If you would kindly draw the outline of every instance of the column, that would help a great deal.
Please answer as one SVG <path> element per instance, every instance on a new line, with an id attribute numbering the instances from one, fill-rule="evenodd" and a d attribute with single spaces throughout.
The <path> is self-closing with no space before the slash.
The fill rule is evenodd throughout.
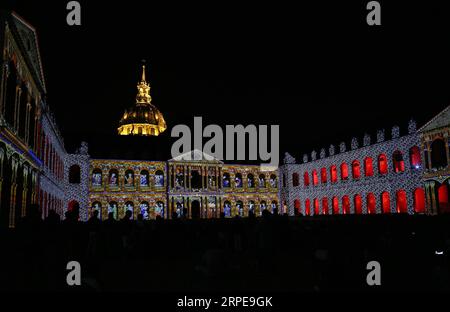
<path id="1" fill-rule="evenodd" d="M 183 187 L 186 191 L 187 183 L 187 167 L 185 164 L 183 167 L 183 176 L 184 182 Z"/>
<path id="2" fill-rule="evenodd" d="M 173 169 L 172 165 L 170 165 L 169 168 L 169 189 L 172 189 L 173 187 L 173 182 L 172 178 L 173 174 L 172 175 Z"/>
<path id="3" fill-rule="evenodd" d="M 187 207 L 188 215 L 185 217 L 190 218 L 191 218 L 192 214 L 191 213 L 191 207 L 190 202 L 191 204 L 190 197 L 187 197 Z"/>
<path id="4" fill-rule="evenodd" d="M 191 168 L 192 167 L 188 166 L 188 189 L 190 193 L 192 191 L 191 184 Z"/>
<path id="5" fill-rule="evenodd" d="M 431 170 L 432 166 L 431 161 L 431 150 L 429 142 L 427 140 L 426 144 L 427 150 L 428 168 L 426 169 Z"/>
<path id="6" fill-rule="evenodd" d="M 28 190 L 26 186 L 26 183 L 24 183 L 24 187 L 22 193 L 21 213 L 21 217 L 25 217 L 26 215 L 26 206 L 27 194 Z"/>
<path id="7" fill-rule="evenodd" d="M 15 102 L 14 107 L 14 116 L 13 129 L 17 131 L 19 126 L 18 123 L 20 108 L 20 100 L 22 91 L 20 87 L 17 87 L 16 94 Z"/>
<path id="8" fill-rule="evenodd" d="M 444 136 L 446 148 L 447 164 L 448 167 L 450 163 L 450 158 L 449 143 L 449 138 Z"/>
<path id="9" fill-rule="evenodd" d="M 10 203 L 9 224 L 9 228 L 14 228 L 15 226 L 15 212 L 16 198 L 16 194 L 17 184 L 14 182 L 11 183 Z"/>
<path id="10" fill-rule="evenodd" d="M 29 136 L 30 118 L 30 114 L 32 106 L 31 105 L 29 102 L 27 102 L 26 107 L 26 118 L 25 133 L 24 135 L 26 144 L 28 145 L 29 141 Z"/>
<path id="11" fill-rule="evenodd" d="M 432 181 L 430 187 L 430 201 L 432 214 L 437 214 L 438 207 L 438 203 L 436 202 L 436 198 L 435 183 L 436 182 Z"/>
<path id="12" fill-rule="evenodd" d="M 204 167 L 202 164 L 200 168 L 200 173 L 202 185 L 202 190 L 206 189 L 205 188 L 204 179 Z"/>

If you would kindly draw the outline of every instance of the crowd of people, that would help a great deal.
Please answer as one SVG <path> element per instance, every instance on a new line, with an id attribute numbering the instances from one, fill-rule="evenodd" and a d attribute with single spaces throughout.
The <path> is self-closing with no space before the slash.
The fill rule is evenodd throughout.
<path id="1" fill-rule="evenodd" d="M 170 291 L 190 290 L 195 291 L 298 291 L 315 292 L 341 290 L 386 291 L 450 290 L 449 260 L 450 244 L 450 220 L 449 216 L 359 215 L 306 217 L 281 215 L 265 211 L 262 217 L 234 218 L 200 219 L 170 219 L 143 220 L 142 214 L 133 221 L 129 212 L 120 220 L 115 220 L 112 214 L 103 222 L 95 212 L 86 223 L 80 221 L 77 209 L 67 212 L 63 220 L 52 210 L 44 221 L 40 218 L 39 206 L 29 208 L 30 213 L 13 229 L 1 229 L 0 242 L 2 247 L 0 273 L 4 280 L 0 288 L 11 290 L 80 290 L 97 291 L 120 290 Z M 67 264 L 71 261 L 78 261 L 81 266 L 82 286 L 68 286 L 66 282 Z M 381 286 L 368 286 L 366 279 L 368 272 L 367 263 L 371 261 L 379 261 L 381 268 Z"/>

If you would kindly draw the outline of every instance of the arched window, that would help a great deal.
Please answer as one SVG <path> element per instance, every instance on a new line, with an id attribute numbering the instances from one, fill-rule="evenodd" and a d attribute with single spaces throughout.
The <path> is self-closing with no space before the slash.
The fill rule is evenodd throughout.
<path id="1" fill-rule="evenodd" d="M 18 106 L 19 104 L 19 110 L 17 111 L 19 120 L 18 131 L 19 136 L 24 139 L 25 138 L 26 120 L 27 110 L 27 106 L 29 99 L 29 94 L 28 89 L 25 84 L 22 84 L 21 89 L 21 94 L 20 96 Z"/>
<path id="2" fill-rule="evenodd" d="M 313 170 L 312 174 L 313 178 L 313 184 L 314 186 L 318 185 L 318 175 L 316 170 Z"/>
<path id="3" fill-rule="evenodd" d="M 99 201 L 95 201 L 94 203 L 93 201 L 91 208 L 89 212 L 89 216 L 91 217 L 92 216 L 94 211 L 98 211 L 98 218 L 101 219 L 102 219 L 101 211 L 101 207 L 102 207 L 100 202 Z"/>
<path id="4" fill-rule="evenodd" d="M 125 187 L 133 187 L 134 185 L 134 174 L 133 170 L 129 170 L 131 169 L 125 171 L 124 182 Z"/>
<path id="5" fill-rule="evenodd" d="M 341 171 L 341 180 L 348 180 L 348 167 L 346 163 L 342 163 L 340 167 Z"/>
<path id="6" fill-rule="evenodd" d="M 396 208 L 398 213 L 406 213 L 408 212 L 407 207 L 407 201 L 406 192 L 403 190 L 398 190 L 396 194 Z"/>
<path id="7" fill-rule="evenodd" d="M 148 187 L 149 185 L 149 172 L 146 170 L 141 170 L 140 175 L 140 186 L 144 187 Z"/>
<path id="8" fill-rule="evenodd" d="M 333 183 L 337 182 L 337 169 L 335 165 L 332 165 L 330 168 L 330 172 L 331 182 Z"/>
<path id="9" fill-rule="evenodd" d="M 118 206 L 117 202 L 113 201 L 110 201 L 108 205 L 108 218 L 110 213 L 111 215 L 112 213 L 112 217 L 115 219 L 119 218 L 118 217 Z"/>
<path id="10" fill-rule="evenodd" d="M 294 214 L 296 215 L 300 215 L 301 213 L 300 201 L 299 199 L 295 199 L 294 202 Z"/>
<path id="11" fill-rule="evenodd" d="M 292 177 L 293 181 L 293 186 L 296 187 L 299 185 L 299 177 L 298 173 L 293 173 Z"/>
<path id="12" fill-rule="evenodd" d="M 260 188 L 264 188 L 266 187 L 266 183 L 264 174 L 260 174 L 259 177 L 259 186 Z"/>
<path id="13" fill-rule="evenodd" d="M 366 157 L 364 161 L 364 165 L 365 175 L 367 177 L 373 176 L 373 162 L 371 157 Z"/>
<path id="14" fill-rule="evenodd" d="M 449 200 L 448 187 L 447 182 L 448 184 L 448 180 L 447 179 L 438 189 L 438 193 L 439 211 L 441 213 L 446 213 L 450 212 Z"/>
<path id="15" fill-rule="evenodd" d="M 157 170 L 155 173 L 154 177 L 155 179 L 155 186 L 158 187 L 164 187 L 164 174 L 162 170 Z"/>
<path id="16" fill-rule="evenodd" d="M 271 211 L 274 215 L 275 214 L 279 213 L 278 209 L 278 205 L 277 201 L 272 201 L 271 204 Z"/>
<path id="17" fill-rule="evenodd" d="M 425 193 L 423 189 L 421 188 L 417 188 L 414 192 L 414 209 L 415 213 L 425 213 Z"/>
<path id="18" fill-rule="evenodd" d="M 339 213 L 339 201 L 337 197 L 333 197 L 332 200 L 332 210 L 334 215 L 340 214 Z"/>
<path id="19" fill-rule="evenodd" d="M 367 210 L 368 214 L 376 214 L 376 199 L 374 194 L 373 193 L 369 193 L 367 196 Z"/>
<path id="20" fill-rule="evenodd" d="M 383 175 L 388 173 L 388 170 L 387 159 L 385 154 L 380 154 L 378 158 L 378 169 L 379 173 Z"/>
<path id="21" fill-rule="evenodd" d="M 359 179 L 360 177 L 360 164 L 358 160 L 354 160 L 352 163 L 352 173 L 353 179 Z"/>
<path id="22" fill-rule="evenodd" d="M 310 200 L 308 199 L 306 199 L 305 202 L 305 214 L 306 216 L 310 216 L 311 214 Z"/>
<path id="23" fill-rule="evenodd" d="M 344 214 L 350 214 L 350 201 L 348 196 L 346 195 L 344 195 L 342 199 L 343 213 Z"/>
<path id="24" fill-rule="evenodd" d="M 308 172 L 305 172 L 304 175 L 304 185 L 305 187 L 309 186 L 310 182 L 309 180 L 309 176 Z"/>
<path id="25" fill-rule="evenodd" d="M 92 186 L 95 187 L 100 187 L 102 184 L 102 173 L 101 169 L 97 168 L 94 168 L 92 172 Z"/>
<path id="26" fill-rule="evenodd" d="M 231 203 L 228 201 L 224 201 L 224 205 L 223 212 L 226 218 L 227 217 L 231 217 Z"/>
<path id="27" fill-rule="evenodd" d="M 251 199 L 248 203 L 248 211 L 249 215 L 252 214 L 255 216 L 258 216 L 259 214 L 259 210 L 257 206 L 256 208 L 255 202 L 252 200 Z M 294 208 L 294 212 L 297 216 L 297 213 Z"/>
<path id="28" fill-rule="evenodd" d="M 108 182 L 110 186 L 117 186 L 118 184 L 118 170 L 114 169 L 112 169 L 109 171 Z"/>
<path id="29" fill-rule="evenodd" d="M 314 215 L 318 215 L 320 214 L 319 201 L 316 197 L 314 200 Z"/>
<path id="30" fill-rule="evenodd" d="M 255 186 L 255 182 L 254 175 L 252 174 L 248 174 L 247 177 L 247 184 L 248 188 L 254 188 Z"/>
<path id="31" fill-rule="evenodd" d="M 245 215 L 244 210 L 244 206 L 242 201 L 238 200 L 237 202 L 236 200 L 236 210 L 237 214 L 241 217 L 244 217 Z"/>
<path id="32" fill-rule="evenodd" d="M 141 214 L 144 220 L 154 219 L 155 217 L 155 209 L 150 209 L 150 206 L 148 202 L 147 201 L 143 201 L 139 203 L 139 214 Z"/>
<path id="33" fill-rule="evenodd" d="M 415 169 L 419 169 L 421 165 L 421 159 L 420 150 L 417 146 L 413 146 L 409 151 L 410 161 L 411 168 Z"/>
<path id="34" fill-rule="evenodd" d="M 393 153 L 393 162 L 394 172 L 398 173 L 399 172 L 404 172 L 405 168 L 403 156 L 402 152 L 398 150 Z"/>
<path id="35" fill-rule="evenodd" d="M 237 173 L 236 175 L 235 173 L 235 187 L 240 188 L 243 186 L 242 179 L 242 175 L 241 173 Z"/>
<path id="36" fill-rule="evenodd" d="M 273 174 L 271 176 L 270 174 L 269 183 L 271 188 L 277 188 L 277 176 Z"/>
<path id="37" fill-rule="evenodd" d="M 327 215 L 329 214 L 328 201 L 327 197 L 324 197 L 322 200 L 322 214 Z"/>
<path id="38" fill-rule="evenodd" d="M 390 212 L 390 196 L 388 192 L 383 192 L 381 195 L 381 200 L 382 212 L 385 214 L 389 214 Z"/>
<path id="39" fill-rule="evenodd" d="M 127 211 L 130 211 L 131 215 L 130 219 L 133 219 L 134 211 L 134 206 L 133 202 L 129 201 L 125 202 L 123 209 L 123 216 L 125 215 Z"/>
<path id="40" fill-rule="evenodd" d="M 354 196 L 354 200 L 355 212 L 357 214 L 362 214 L 362 199 L 360 195 L 358 194 Z"/>
<path id="41" fill-rule="evenodd" d="M 223 175 L 223 187 L 227 188 L 230 187 L 230 174 L 227 172 L 226 171 Z"/>
<path id="42" fill-rule="evenodd" d="M 80 183 L 80 167 L 77 165 L 72 165 L 69 169 L 69 183 L 73 183 L 78 184 Z"/>
<path id="43" fill-rule="evenodd" d="M 323 184 L 327 183 L 327 172 L 326 168 L 321 168 L 321 183 Z"/>
<path id="44" fill-rule="evenodd" d="M 6 85 L 6 90 L 5 113 L 5 118 L 8 124 L 13 128 L 14 122 L 14 116 L 16 100 L 17 92 L 17 71 L 14 62 L 10 61 L 8 64 L 8 72 L 9 72 Z"/>
<path id="45" fill-rule="evenodd" d="M 157 201 L 156 204 L 156 208 L 155 206 L 154 212 L 155 218 L 159 216 L 159 217 L 164 218 L 165 214 L 165 206 L 164 202 L 160 201 Z M 153 218 L 152 215 L 151 217 Z"/>
<path id="46" fill-rule="evenodd" d="M 431 164 L 432 168 L 437 168 L 435 169 L 444 168 L 448 165 L 447 160 L 446 151 L 446 147 L 445 142 L 441 139 L 436 139 L 432 142 L 431 147 Z"/>

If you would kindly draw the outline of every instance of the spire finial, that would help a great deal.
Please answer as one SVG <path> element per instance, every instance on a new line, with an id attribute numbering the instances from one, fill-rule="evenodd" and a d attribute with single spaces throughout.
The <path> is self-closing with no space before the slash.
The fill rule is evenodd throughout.
<path id="1" fill-rule="evenodd" d="M 146 82 L 145 73 L 145 66 L 146 60 L 144 59 L 140 62 L 142 62 L 142 82 Z"/>

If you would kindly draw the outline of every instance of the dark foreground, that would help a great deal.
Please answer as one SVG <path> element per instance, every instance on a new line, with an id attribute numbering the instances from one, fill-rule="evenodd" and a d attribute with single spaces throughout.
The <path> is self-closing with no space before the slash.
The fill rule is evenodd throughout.
<path id="1" fill-rule="evenodd" d="M 419 291 L 450 290 L 449 274 L 450 220 L 448 216 L 431 217 L 398 215 L 394 216 L 326 216 L 314 218 L 291 217 L 270 215 L 263 218 L 198 220 L 176 220 L 97 222 L 86 223 L 54 220 L 24 220 L 15 230 L 2 230 L 0 237 L 0 261 L 1 290 L 56 290 L 81 291 L 139 290 L 161 292 L 220 291 L 308 291 L 360 290 L 365 291 Z M 79 261 L 81 265 L 82 285 L 69 287 L 66 283 L 67 263 L 73 260 Z M 381 265 L 381 286 L 367 286 L 367 262 L 377 260 Z"/>

